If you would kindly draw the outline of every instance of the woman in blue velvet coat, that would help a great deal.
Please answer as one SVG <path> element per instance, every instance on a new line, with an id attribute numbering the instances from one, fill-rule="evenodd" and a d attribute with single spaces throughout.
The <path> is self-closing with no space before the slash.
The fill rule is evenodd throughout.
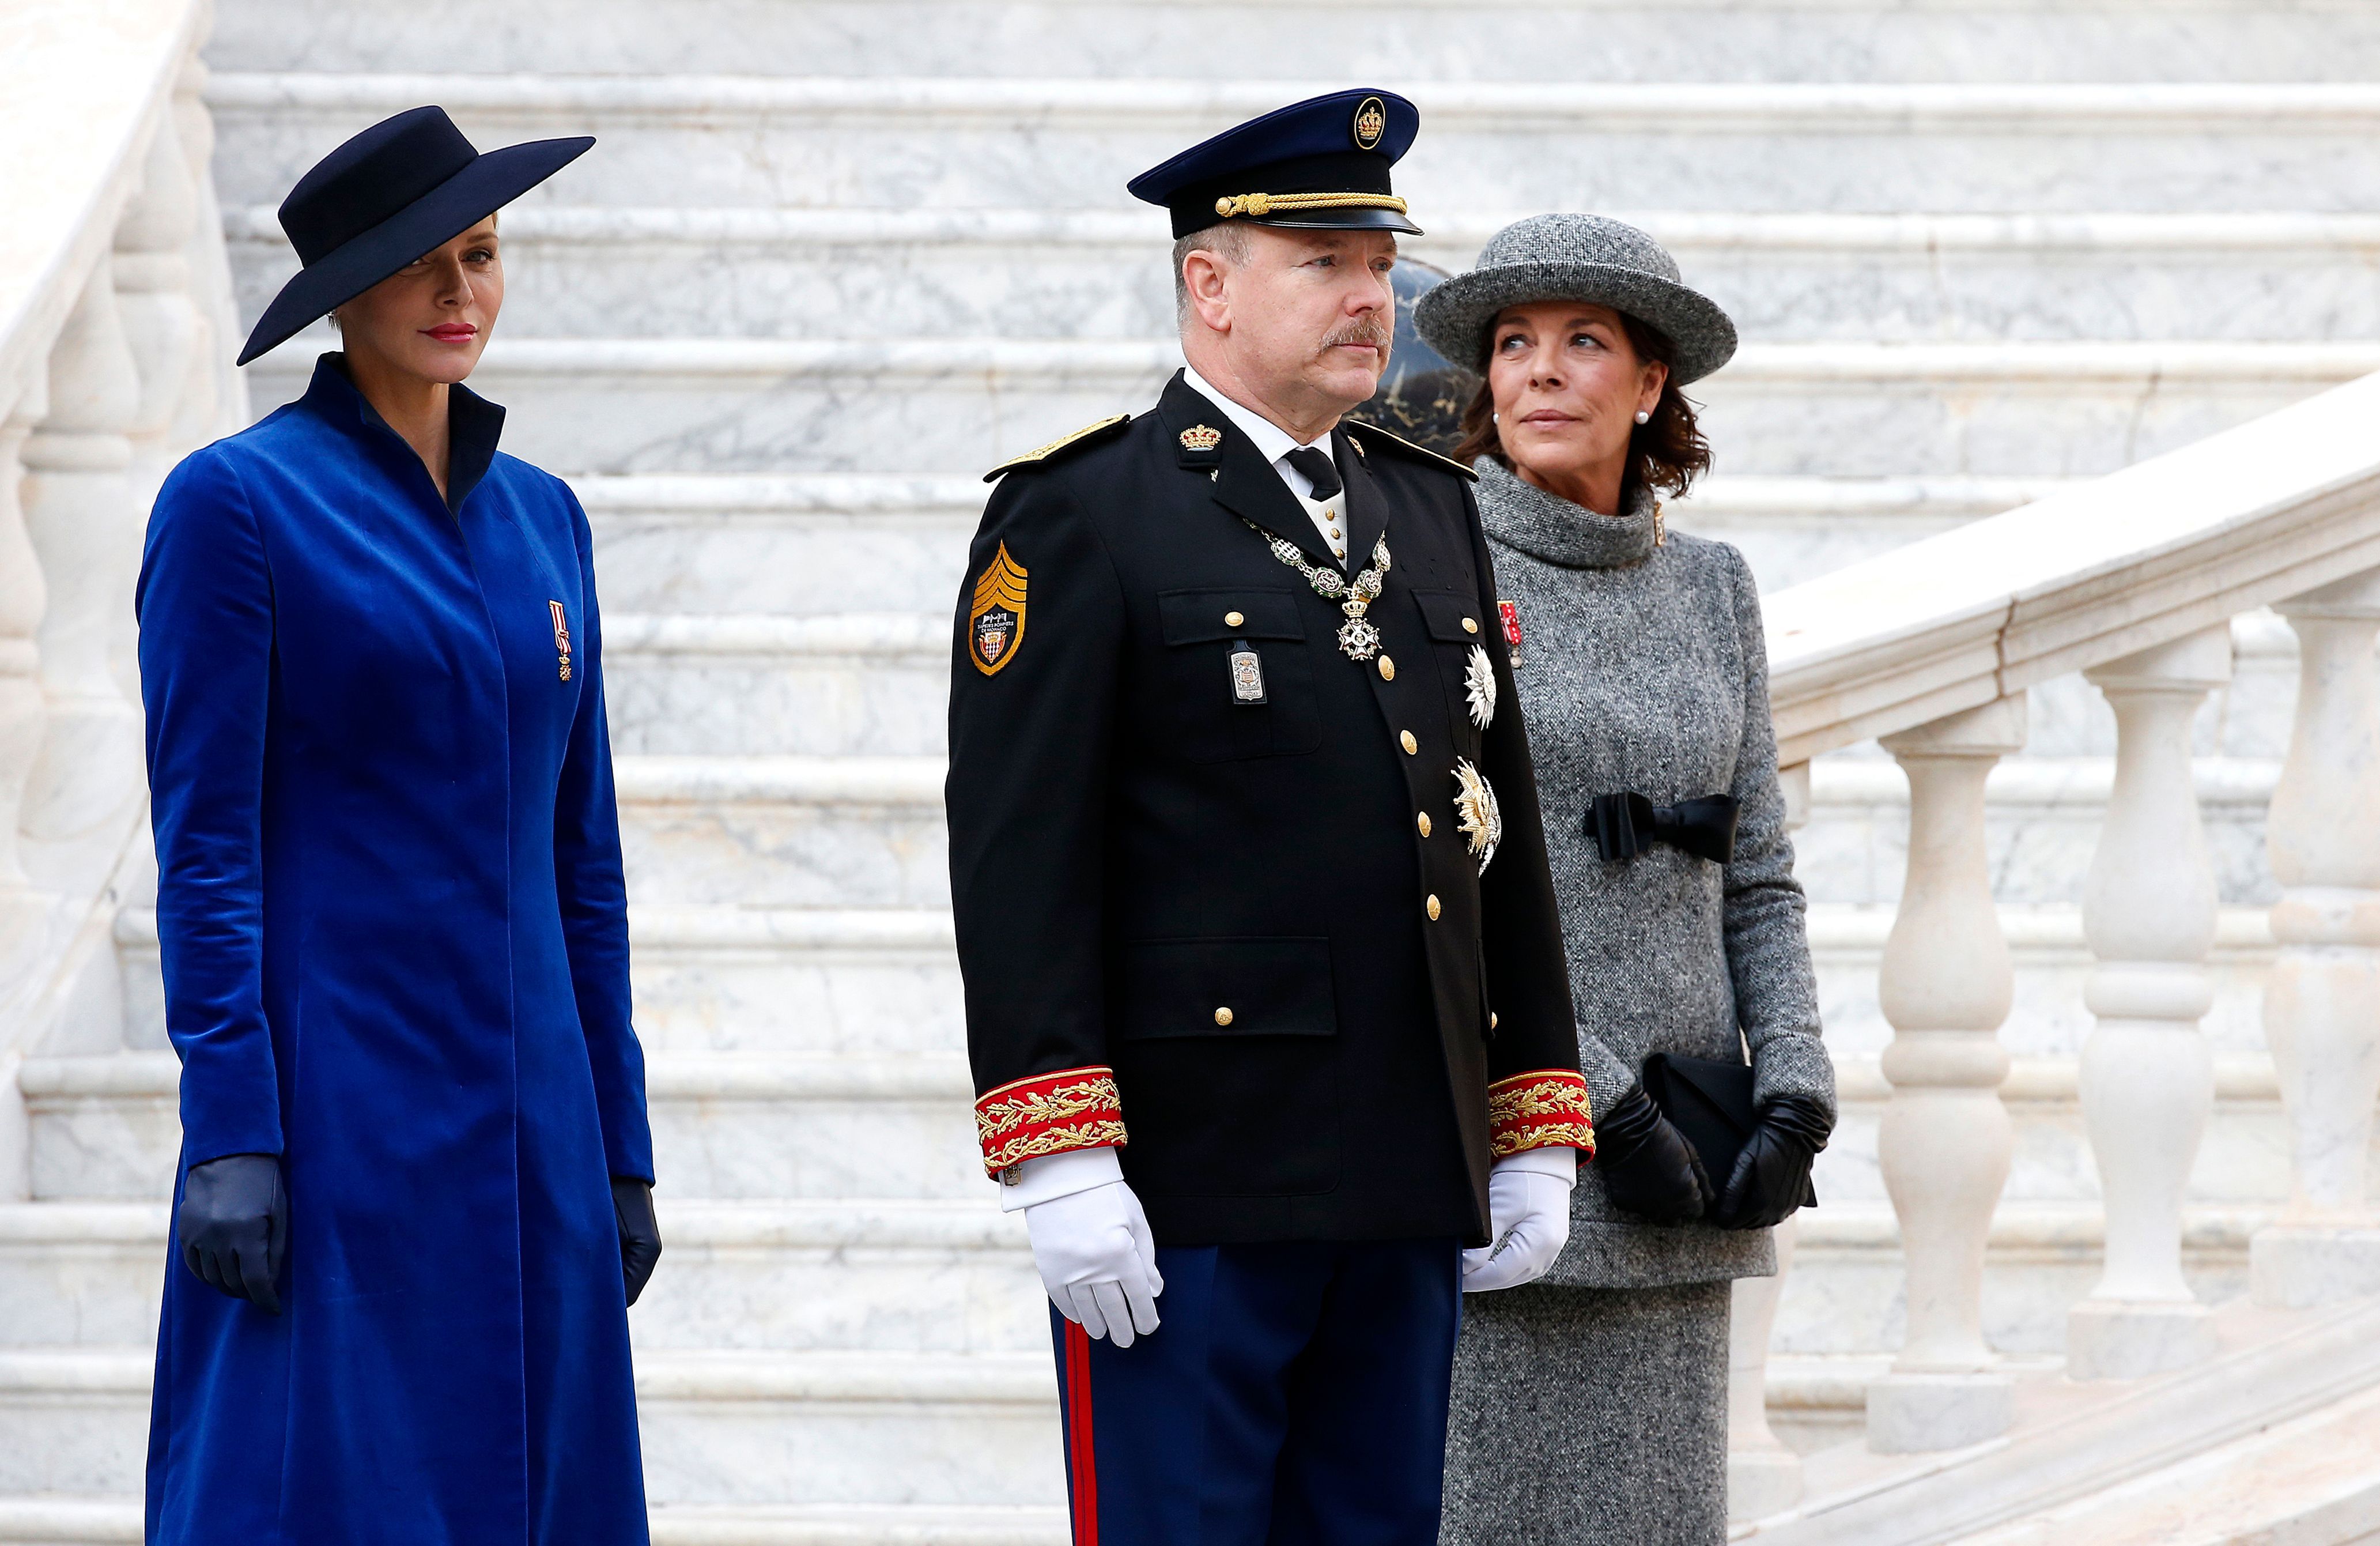
<path id="1" fill-rule="evenodd" d="M 480 155 L 437 108 L 419 108 L 366 130 L 305 176 L 280 213 L 305 267 L 261 320 L 241 363 L 332 312 L 346 350 L 322 357 L 305 396 L 176 468 L 154 507 L 138 593 L 168 1031 L 181 1058 L 184 1143 L 157 1357 L 147 1491 L 151 1546 L 642 1546 L 648 1540 L 626 1313 L 659 1252 L 640 1050 L 630 1025 L 628 945 L 587 517 L 565 483 L 495 449 L 504 411 L 464 388 L 503 298 L 493 211 L 586 150 L 589 140 L 545 141 Z"/>

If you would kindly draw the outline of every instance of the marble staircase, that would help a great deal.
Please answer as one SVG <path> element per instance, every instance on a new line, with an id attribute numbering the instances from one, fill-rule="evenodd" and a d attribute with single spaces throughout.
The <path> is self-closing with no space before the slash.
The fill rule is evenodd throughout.
<path id="1" fill-rule="evenodd" d="M 235 285 L 250 317 L 293 265 L 271 208 L 303 167 L 358 126 L 418 102 L 444 103 L 480 143 L 591 131 L 598 150 L 504 217 L 510 293 L 478 385 L 509 408 L 507 448 L 570 477 L 594 521 L 667 1254 L 634 1320 L 656 1540 L 737 1546 L 1038 1546 L 1065 1539 L 1043 1302 L 1014 1219 L 1002 1217 L 973 1166 L 940 816 L 948 611 L 992 461 L 1150 396 L 1173 361 L 1161 219 L 1123 199 L 1123 177 L 1208 130 L 1329 84 L 1378 79 L 1420 103 L 1424 138 L 1399 175 L 1428 235 L 1408 250 L 1458 267 L 1503 220 L 1546 207 L 1607 209 L 1651 228 L 1742 323 L 1745 351 L 1705 393 L 1720 469 L 1678 524 L 1741 543 L 1771 590 L 2199 438 L 2380 366 L 2380 15 L 2347 1 L 1698 0 L 1693 5 L 1192 4 L 1187 0 L 626 0 L 365 7 L 220 0 L 210 97 Z M 55 1047 L 25 1065 L 32 1200 L 0 1207 L 0 1543 L 136 1540 L 148 1363 L 176 1131 L 148 914 L 120 915 L 124 1048 Z M 2020 967 L 2008 1086 L 2019 1159 L 1990 1236 L 1985 1317 L 1995 1345 L 2024 1367 L 2055 1367 L 2104 1231 L 2076 1088 L 2087 955 L 2076 903 L 2107 799 L 2115 726 L 2098 693 L 2070 676 L 2033 693 L 2031 742 L 1989 787 L 1994 887 Z M 1871 746 L 1818 759 L 1800 851 L 1846 1110 L 1777 1321 L 1768 1409 L 1797 1448 L 1851 1436 L 1902 1323 L 1900 1236 L 1877 1175 L 1878 957 L 1900 888 L 1909 799 L 1900 771 Z M 2278 1211 L 2289 1168 L 2258 1004 L 2270 950 L 2262 831 L 2297 680 L 2289 631 L 2255 615 L 2233 627 L 2235 678 L 2196 724 L 2197 777 L 2226 906 L 2214 964 L 2217 1104 L 2186 1209 L 2186 1263 L 2204 1300 L 2243 1291 L 2249 1233 Z M 319 330 L 250 370 L 259 413 L 300 389 Z"/>

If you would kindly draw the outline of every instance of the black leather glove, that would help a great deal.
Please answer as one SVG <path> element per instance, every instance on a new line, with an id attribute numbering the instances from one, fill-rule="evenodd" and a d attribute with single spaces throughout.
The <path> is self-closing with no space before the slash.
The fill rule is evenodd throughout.
<path id="1" fill-rule="evenodd" d="M 209 1161 L 188 1169 L 175 1229 L 185 1265 L 197 1276 L 228 1296 L 246 1299 L 271 1315 L 282 1313 L 275 1284 L 287 1243 L 288 1203 L 277 1155 L 237 1154 Z"/>
<path id="2" fill-rule="evenodd" d="M 611 1184 L 620 1243 L 627 1305 L 635 1305 L 652 1273 L 662 1250 L 650 1185 L 638 1178 L 614 1176 Z"/>
<path id="3" fill-rule="evenodd" d="M 1712 1188 L 1698 1156 L 1682 1133 L 1667 1119 L 1640 1085 L 1634 1085 L 1595 1119 L 1597 1149 L 1593 1165 L 1601 1174 L 1606 1192 L 1617 1206 L 1667 1225 L 1700 1219 L 1712 1200 Z"/>
<path id="4" fill-rule="evenodd" d="M 1802 1096 L 1779 1095 L 1761 1109 L 1752 1135 L 1740 1153 L 1712 1220 L 1716 1224 L 1731 1230 L 1774 1226 L 1804 1204 L 1815 1153 L 1823 1150 L 1831 1129 L 1831 1119 L 1815 1102 Z"/>

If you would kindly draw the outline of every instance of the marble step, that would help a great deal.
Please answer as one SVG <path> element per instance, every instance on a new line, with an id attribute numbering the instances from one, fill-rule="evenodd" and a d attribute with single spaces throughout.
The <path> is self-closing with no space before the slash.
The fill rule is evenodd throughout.
<path id="1" fill-rule="evenodd" d="M 650 903 L 777 907 L 948 907 L 948 857 L 942 810 L 943 761 L 934 757 L 646 757 L 620 759 L 616 766 L 625 861 L 632 895 Z"/>
<path id="2" fill-rule="evenodd" d="M 796 616 L 606 613 L 604 673 L 613 749 L 619 755 L 714 756 L 910 756 L 945 753 L 950 673 L 954 669 L 952 612 L 946 607 L 921 613 Z M 2285 750 L 2297 692 L 2294 635 L 2269 614 L 2259 612 L 2234 622 L 2234 679 L 2199 715 L 2197 740 L 2201 755 L 2281 755 Z M 2031 691 L 2029 755 L 2041 758 L 2114 754 L 2114 718 L 2098 690 L 2078 675 L 2057 678 Z M 948 576 L 953 593 L 964 578 L 955 568 Z"/>
<path id="3" fill-rule="evenodd" d="M 947 748 L 947 703 L 953 658 L 952 615 L 940 613 L 866 614 L 824 616 L 607 615 L 604 627 L 604 685 L 615 755 L 914 755 L 941 752 Z M 953 567 L 947 587 L 954 596 L 961 578 Z"/>
<path id="4" fill-rule="evenodd" d="M 984 1198 L 987 1194 L 970 1109 L 972 1089 L 964 1057 L 955 1053 L 898 1055 L 673 1053 L 648 1058 L 648 1102 L 661 1186 L 674 1196 L 714 1199 L 867 1197 Z M 168 1194 L 179 1151 L 178 1062 L 170 1051 L 28 1059 L 18 1074 L 31 1126 L 31 1192 L 40 1199 L 159 1199 Z"/>
<path id="5" fill-rule="evenodd" d="M 964 572 L 966 552 L 990 491 L 978 471 L 935 476 L 832 474 L 774 476 L 720 474 L 580 476 L 572 481 L 595 531 L 597 576 L 606 614 L 827 615 L 857 613 L 949 614 Z M 1792 584 L 1978 517 L 1997 514 L 2065 485 L 2062 480 L 1969 478 L 1835 480 L 1720 473 L 1668 507 L 1675 528 L 1730 542 L 1745 553 L 1764 590 Z"/>
<path id="6" fill-rule="evenodd" d="M 1065 1546 L 1070 1538 L 1062 1507 L 874 1505 L 756 1508 L 680 1505 L 652 1509 L 649 1525 L 654 1546 Z M 50 1495 L 0 1497 L 0 1541 L 12 1546 L 137 1546 L 143 1540 L 141 1498 Z"/>
<path id="7" fill-rule="evenodd" d="M 712 1349 L 913 1353 L 1038 1352 L 1050 1345 L 1046 1301 L 1028 1253 L 1022 1215 L 1000 1212 L 993 1187 L 978 1175 L 965 1197 L 722 1201 L 688 1196 L 666 1184 L 657 1195 L 664 1259 L 630 1318 L 639 1354 Z M 0 1204 L 0 1345 L 58 1347 L 122 1342 L 130 1328 L 153 1326 L 168 1260 L 166 1208 L 146 1201 Z"/>
<path id="8" fill-rule="evenodd" d="M 455 53 L 437 40 L 469 30 L 474 68 L 492 72 L 749 71 L 835 76 L 913 75 L 1135 77 L 1163 71 L 1232 79 L 1257 59 L 1283 79 L 1410 80 L 1417 67 L 1444 79 L 1757 80 L 2363 80 L 2380 74 L 2380 30 L 2357 5 L 2275 6 L 2258 0 L 2155 6 L 2106 0 L 2020 7 L 1984 0 L 1912 6 L 1896 0 L 1720 0 L 1694 6 L 1690 25 L 1659 5 L 1564 4 L 1509 8 L 1422 0 L 1369 8 L 1354 27 L 1342 4 L 1245 0 L 1069 0 L 987 7 L 969 0 L 673 0 L 664 24 L 639 0 L 575 0 L 568 9 L 527 5 L 492 16 L 464 0 L 426 0 L 406 14 L 279 0 L 223 0 L 209 55 L 216 69 L 438 69 L 453 67 Z"/>
<path id="9" fill-rule="evenodd" d="M 648 1497 L 656 1509 L 681 1505 L 863 1504 L 1050 1506 L 1063 1502 L 1053 1369 L 1047 1348 L 1038 1352 L 980 1356 L 723 1352 L 647 1354 L 638 1359 L 637 1386 Z M 145 1455 L 152 1355 L 147 1347 L 0 1350 L 0 1493 L 102 1494 L 139 1491 Z"/>
<path id="10" fill-rule="evenodd" d="M 2369 263 L 2380 220 L 2369 214 L 1875 214 L 1682 213 L 1609 211 L 1661 238 L 1691 280 L 1727 309 L 1743 336 L 1759 341 L 1926 342 L 1950 340 L 2350 339 L 2380 335 L 2380 293 Z M 506 337 L 613 335 L 828 338 L 847 335 L 861 317 L 871 335 L 1141 339 L 1173 330 L 1172 281 L 1162 235 L 1145 215 L 1108 211 L 530 207 L 506 213 L 502 229 L 509 281 L 502 323 Z M 226 220 L 242 315 L 256 316 L 298 266 L 271 206 L 231 211 Z M 1489 234 L 1530 210 L 1433 213 L 1426 237 L 1401 238 L 1400 253 L 1456 272 L 1469 268 Z M 310 335 L 334 347 L 327 327 Z"/>
<path id="11" fill-rule="evenodd" d="M 555 472 L 976 472 L 1089 421 L 1151 400 L 1180 359 L 1172 341 L 637 339 L 496 339 L 472 383 L 508 408 L 506 448 Z M 2022 477 L 2098 474 L 2185 444 L 2380 368 L 2380 344 L 1753 344 L 1700 389 L 1703 427 L 1729 471 L 1852 478 L 1955 474 Z M 293 345 L 262 359 L 247 372 L 258 413 L 301 394 L 312 370 L 313 351 Z"/>
<path id="12" fill-rule="evenodd" d="M 1414 82 L 1425 131 L 1396 179 L 1427 230 L 1434 211 L 1574 206 L 1886 213 L 2364 211 L 2380 200 L 2380 167 L 2362 152 L 2380 119 L 2380 86 L 2365 83 L 1916 83 L 1733 84 L 1701 80 L 1680 84 L 1588 79 Z M 716 75 L 218 73 L 205 89 L 217 123 L 216 177 L 226 207 L 276 203 L 305 168 L 358 124 L 425 102 L 442 103 L 480 143 L 590 132 L 602 146 L 528 199 L 536 204 L 1129 208 L 1124 182 L 1197 139 L 1312 92 L 1318 76 L 1250 79 L 1245 67 L 1209 75 L 1106 79 Z"/>
<path id="13" fill-rule="evenodd" d="M 962 986 L 947 909 L 671 906 L 631 905 L 636 1025 L 649 1053 L 955 1055 L 965 1045 Z M 2073 1056 L 2093 1023 L 2082 1004 L 2092 965 L 2078 907 L 2054 903 L 2005 906 L 1999 918 L 2016 968 L 2015 1001 L 2002 1038 L 2019 1056 Z M 1828 1042 L 1844 1057 L 1876 1056 L 1890 1035 L 1876 1004 L 1876 969 L 1894 916 L 1888 907 L 1822 902 L 1811 906 L 1808 923 Z M 2262 907 L 2224 908 L 2209 966 L 2216 1000 L 2203 1026 L 2217 1052 L 2249 1053 L 2262 1049 L 2261 997 L 2273 946 Z M 149 1052 L 166 1048 L 154 913 L 129 907 L 120 914 L 114 936 L 123 979 L 126 1045 Z"/>
<path id="14" fill-rule="evenodd" d="M 936 757 L 626 757 L 617 763 L 624 846 L 631 893 L 645 903 L 798 907 L 946 907 L 947 841 L 942 816 L 943 760 Z M 2029 757 L 2000 762 L 1987 785 L 1990 847 L 1998 895 L 2005 903 L 2066 903 L 2079 898 L 2113 776 L 2110 759 Z M 1796 836 L 1797 872 L 1815 900 L 1881 906 L 1897 900 L 1905 866 L 1907 785 L 1898 765 L 1879 755 L 1834 754 L 1813 765 L 1814 821 Z M 2274 888 L 2260 848 L 2263 817 L 2279 766 L 2272 758 L 2205 758 L 2194 764 L 2204 822 L 2223 899 L 2237 904 L 2269 902 Z M 1548 819 L 1566 825 L 1577 818 L 1557 810 Z"/>

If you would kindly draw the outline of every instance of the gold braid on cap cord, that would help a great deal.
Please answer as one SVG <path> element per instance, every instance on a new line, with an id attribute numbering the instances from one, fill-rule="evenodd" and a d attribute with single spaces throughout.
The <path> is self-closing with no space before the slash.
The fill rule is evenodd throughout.
<path id="1" fill-rule="evenodd" d="M 1262 217 L 1269 213 L 1329 208 L 1375 208 L 1390 210 L 1400 214 L 1408 213 L 1406 201 L 1397 196 L 1353 192 L 1326 192 L 1275 194 L 1259 192 L 1218 198 L 1214 206 L 1217 215 L 1227 218 L 1242 215 Z"/>

